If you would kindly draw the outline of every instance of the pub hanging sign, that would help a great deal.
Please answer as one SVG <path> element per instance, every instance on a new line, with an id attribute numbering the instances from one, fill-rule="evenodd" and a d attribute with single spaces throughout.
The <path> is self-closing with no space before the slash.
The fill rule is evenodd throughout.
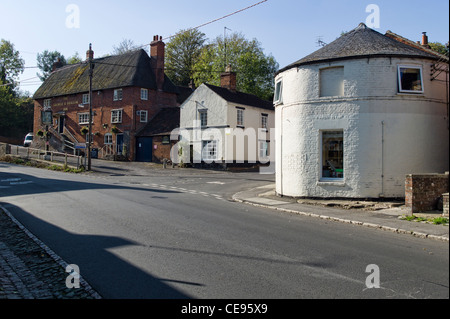
<path id="1" fill-rule="evenodd" d="M 52 111 L 43 111 L 41 112 L 42 124 L 48 125 L 51 125 L 52 123 Z"/>

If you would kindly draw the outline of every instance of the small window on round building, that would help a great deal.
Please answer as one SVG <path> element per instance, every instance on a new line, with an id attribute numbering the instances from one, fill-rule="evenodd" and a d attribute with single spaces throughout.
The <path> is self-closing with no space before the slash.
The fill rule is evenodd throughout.
<path id="1" fill-rule="evenodd" d="M 422 68 L 419 66 L 398 66 L 399 93 L 424 93 L 423 87 Z"/>

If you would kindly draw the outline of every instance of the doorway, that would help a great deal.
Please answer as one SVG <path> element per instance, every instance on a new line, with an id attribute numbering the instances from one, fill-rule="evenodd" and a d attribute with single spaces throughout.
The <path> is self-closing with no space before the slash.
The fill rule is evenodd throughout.
<path id="1" fill-rule="evenodd" d="M 153 157 L 152 159 L 153 139 L 150 137 L 138 137 L 136 140 L 136 161 L 139 162 L 152 162 Z"/>
<path id="2" fill-rule="evenodd" d="M 117 155 L 122 155 L 123 151 L 124 139 L 124 135 L 122 134 L 117 134 L 116 137 L 116 149 Z"/>

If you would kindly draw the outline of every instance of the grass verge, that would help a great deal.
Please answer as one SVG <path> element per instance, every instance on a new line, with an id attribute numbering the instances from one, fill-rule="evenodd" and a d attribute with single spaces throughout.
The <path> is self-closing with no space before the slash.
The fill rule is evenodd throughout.
<path id="1" fill-rule="evenodd" d="M 36 161 L 23 159 L 6 155 L 1 157 L 0 158 L 0 162 L 5 162 L 20 165 L 45 169 L 56 171 L 60 171 L 70 173 L 81 173 L 85 171 L 83 167 L 78 169 L 70 167 L 66 165 L 50 164 Z"/>
<path id="2" fill-rule="evenodd" d="M 436 225 L 448 225 L 449 223 L 449 218 L 443 217 L 439 217 L 431 218 L 421 217 L 413 215 L 408 215 L 406 216 L 402 216 L 400 219 L 409 221 L 422 222 L 432 223 Z"/>

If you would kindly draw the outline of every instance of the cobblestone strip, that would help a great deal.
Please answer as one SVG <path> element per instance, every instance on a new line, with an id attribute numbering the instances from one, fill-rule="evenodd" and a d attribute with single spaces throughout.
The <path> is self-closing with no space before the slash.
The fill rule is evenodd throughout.
<path id="1" fill-rule="evenodd" d="M 47 299 L 52 298 L 52 293 L 47 288 L 45 284 L 41 281 L 37 280 L 33 274 L 22 261 L 22 260 L 15 255 L 4 243 L 0 242 L 0 269 L 3 273 L 2 278 L 2 286 L 7 288 L 3 293 L 7 299 Z"/>
<path id="2" fill-rule="evenodd" d="M 5 207 L 0 205 L 0 207 L 3 211 L 19 228 L 42 249 L 57 263 L 65 270 L 68 265 L 68 263 L 63 260 L 54 252 L 27 229 L 16 219 L 12 215 Z M 92 298 L 97 299 L 102 299 L 102 297 L 86 282 L 81 275 L 79 279 L 81 285 L 84 289 Z"/>

